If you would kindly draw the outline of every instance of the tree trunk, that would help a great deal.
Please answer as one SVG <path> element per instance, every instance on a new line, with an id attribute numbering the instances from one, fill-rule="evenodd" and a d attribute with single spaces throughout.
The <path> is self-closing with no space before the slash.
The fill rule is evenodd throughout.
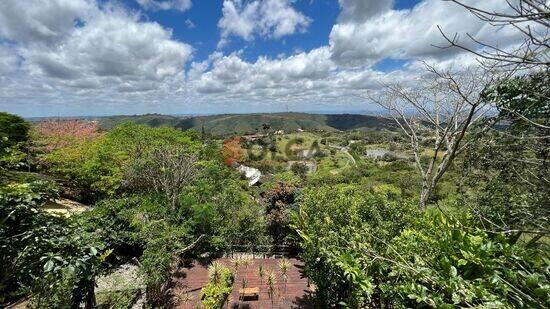
<path id="1" fill-rule="evenodd" d="M 420 203 L 419 203 L 421 208 L 424 209 L 426 208 L 426 205 L 431 195 L 433 188 L 429 185 L 428 181 L 423 180 L 422 187 L 422 189 L 420 199 Z"/>

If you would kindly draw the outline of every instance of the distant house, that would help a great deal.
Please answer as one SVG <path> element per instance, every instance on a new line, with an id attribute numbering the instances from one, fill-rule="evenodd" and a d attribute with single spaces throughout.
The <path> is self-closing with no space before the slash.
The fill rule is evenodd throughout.
<path id="1" fill-rule="evenodd" d="M 251 186 L 255 185 L 259 182 L 262 175 L 262 174 L 259 170 L 255 168 L 242 165 L 241 165 L 237 167 L 238 171 L 248 180 L 249 186 Z"/>
<path id="2" fill-rule="evenodd" d="M 265 134 L 254 134 L 252 135 L 246 135 L 240 136 L 243 138 L 250 141 L 255 141 L 262 138 L 268 136 Z"/>
<path id="3" fill-rule="evenodd" d="M 381 149 L 370 149 L 365 152 L 365 156 L 371 158 L 376 159 L 380 159 L 391 158 L 404 160 L 408 159 L 408 157 L 404 155 L 387 150 Z"/>
<path id="4" fill-rule="evenodd" d="M 305 131 L 301 128 L 299 128 L 298 127 L 297 132 L 303 132 Z"/>
<path id="5" fill-rule="evenodd" d="M 283 130 L 278 130 L 273 133 L 276 135 L 284 135 L 285 133 L 285 131 Z"/>
<path id="6" fill-rule="evenodd" d="M 365 152 L 365 155 L 370 158 L 379 159 L 383 158 L 383 156 L 391 152 L 386 150 L 380 149 L 370 149 Z"/>

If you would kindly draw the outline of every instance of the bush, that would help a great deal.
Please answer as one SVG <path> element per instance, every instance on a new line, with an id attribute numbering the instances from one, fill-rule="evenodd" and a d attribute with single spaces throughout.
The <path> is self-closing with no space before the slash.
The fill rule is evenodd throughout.
<path id="1" fill-rule="evenodd" d="M 469 221 L 446 217 L 440 213 L 433 215 L 427 214 L 420 219 L 414 229 L 407 229 L 394 239 L 387 251 L 386 256 L 391 262 L 386 265 L 388 273 L 380 287 L 388 299 L 408 307 L 422 305 L 439 308 L 444 307 L 548 307 L 550 303 L 550 288 L 547 271 L 548 266 L 547 254 L 519 246 L 510 238 L 500 234 L 490 235 L 472 226 L 465 226 Z"/>
<path id="2" fill-rule="evenodd" d="M 88 233 L 72 220 L 50 215 L 40 209 L 45 202 L 56 196 L 55 186 L 45 182 L 32 182 L 34 183 L 13 184 L 0 188 L 0 217 L 2 221 L 0 228 L 0 262 L 2 266 L 0 280 L 0 303 L 25 294 L 31 294 L 33 303 L 38 307 L 78 306 L 83 302 L 90 304 L 89 296 L 93 294 L 94 276 L 100 271 L 102 261 L 110 253 L 103 251 L 103 244 L 92 234 Z"/>
<path id="3" fill-rule="evenodd" d="M 298 162 L 297 163 L 293 163 L 291 167 L 291 171 L 295 174 L 303 179 L 305 178 L 309 170 L 305 163 Z"/>
<path id="4" fill-rule="evenodd" d="M 208 267 L 209 277 L 209 282 L 202 288 L 201 293 L 202 304 L 205 309 L 215 309 L 222 308 L 231 293 L 234 280 L 234 275 L 230 269 L 216 262 Z"/>
<path id="5" fill-rule="evenodd" d="M 309 279 L 318 286 L 317 294 L 326 307 L 331 307 L 346 304 L 350 307 L 362 307 L 374 292 L 375 282 L 372 277 L 380 270 L 372 260 L 368 252 L 382 250 L 385 246 L 385 242 L 398 235 L 404 229 L 411 225 L 418 213 L 415 201 L 395 197 L 398 191 L 393 188 L 378 188 L 379 193 L 372 193 L 357 185 L 337 185 L 304 189 L 304 198 L 298 214 L 293 219 L 293 226 L 301 238 L 302 254 L 306 266 L 305 271 Z"/>
<path id="6" fill-rule="evenodd" d="M 18 143 L 25 142 L 28 140 L 29 134 L 30 125 L 22 118 L 16 115 L 11 114 L 4 112 L 0 112 L 0 146 L 5 142 L 5 146 L 12 146 Z"/>

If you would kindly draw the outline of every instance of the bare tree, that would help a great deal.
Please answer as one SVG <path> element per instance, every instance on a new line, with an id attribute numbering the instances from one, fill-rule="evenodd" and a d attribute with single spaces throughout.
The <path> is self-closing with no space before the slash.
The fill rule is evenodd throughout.
<path id="1" fill-rule="evenodd" d="M 194 155 L 189 154 L 187 150 L 179 146 L 169 145 L 171 146 L 160 147 L 151 151 L 148 155 L 141 156 L 132 163 L 127 170 L 126 177 L 130 186 L 139 188 L 150 189 L 164 194 L 170 203 L 173 211 L 176 208 L 178 196 L 186 185 L 197 175 L 196 158 Z"/>
<path id="2" fill-rule="evenodd" d="M 439 72 L 432 67 L 428 67 L 428 74 L 415 85 L 409 87 L 399 84 L 387 85 L 380 95 L 369 95 L 369 98 L 387 110 L 409 139 L 414 154 L 415 164 L 421 175 L 422 185 L 420 200 L 420 206 L 424 208 L 439 181 L 451 165 L 454 159 L 468 147 L 470 142 L 465 140 L 468 133 L 473 125 L 484 122 L 486 113 L 490 110 L 489 105 L 481 96 L 482 90 L 492 81 L 487 71 L 473 70 L 463 71 L 458 73 L 446 72 Z M 424 150 L 423 145 L 432 143 L 432 150 L 427 163 L 420 159 Z M 487 123 L 483 126 L 488 127 Z"/>
<path id="3" fill-rule="evenodd" d="M 496 28 L 510 28 L 522 37 L 521 43 L 511 47 L 500 46 L 476 39 L 473 35 L 466 33 L 468 40 L 462 42 L 458 33 L 450 34 L 438 26 L 441 33 L 449 44 L 441 48 L 447 48 L 456 47 L 477 55 L 485 67 L 497 67 L 512 70 L 538 68 L 550 68 L 550 3 L 546 0 L 502 0 L 507 4 L 502 11 L 495 11 L 484 9 L 482 5 L 483 1 L 478 1 L 479 5 L 471 5 L 462 0 L 444 0 L 454 3 L 467 10 L 481 20 L 488 23 Z M 468 47 L 468 43 L 474 43 L 476 48 Z"/>

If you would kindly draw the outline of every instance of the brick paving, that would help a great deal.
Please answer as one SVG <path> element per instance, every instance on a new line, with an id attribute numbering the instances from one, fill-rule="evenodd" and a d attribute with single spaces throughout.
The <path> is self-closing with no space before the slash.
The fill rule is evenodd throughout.
<path id="1" fill-rule="evenodd" d="M 224 308 L 315 308 L 311 296 L 312 294 L 306 278 L 302 275 L 303 263 L 296 259 L 288 259 L 291 266 L 287 272 L 288 278 L 285 286 L 278 264 L 281 259 L 267 258 L 251 259 L 248 266 L 239 266 L 236 275 L 232 293 L 229 300 L 229 304 Z M 208 265 L 201 265 L 198 261 L 193 261 L 180 270 L 176 275 L 175 279 L 176 285 L 174 290 L 179 302 L 175 308 L 188 309 L 200 307 L 200 296 L 201 288 L 208 282 Z M 266 272 L 272 270 L 276 273 L 277 279 L 276 290 L 273 297 L 270 297 L 266 283 L 264 278 L 261 283 L 258 273 L 258 267 L 261 264 Z M 239 289 L 242 288 L 242 281 L 244 277 L 247 281 L 246 287 L 251 288 L 260 287 L 260 294 L 258 300 L 239 300 Z M 222 258 L 217 261 L 226 266 L 232 268 L 231 258 Z"/>

